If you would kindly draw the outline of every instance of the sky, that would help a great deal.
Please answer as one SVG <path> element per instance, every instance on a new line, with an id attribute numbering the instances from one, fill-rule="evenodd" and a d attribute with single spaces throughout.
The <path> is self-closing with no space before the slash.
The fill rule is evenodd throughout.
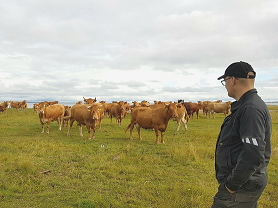
<path id="1" fill-rule="evenodd" d="M 146 100 L 152 103 L 154 100 L 167 101 L 176 101 L 180 99 L 193 102 L 207 100 L 214 100 L 233 101 L 227 94 L 226 90 L 217 78 L 224 74 L 225 69 L 233 62 L 244 61 L 252 65 L 257 74 L 255 86 L 263 100 L 267 102 L 278 101 L 278 22 L 278 1 L 274 0 L 185 0 L 166 1 L 162 0 L 140 0 L 136 1 L 124 0 L 50 0 L 46 1 L 30 0 L 0 1 L 0 101 L 14 100 L 31 102 L 55 100 L 77 102 L 89 97 L 108 102 L 124 100 L 129 102 Z"/>

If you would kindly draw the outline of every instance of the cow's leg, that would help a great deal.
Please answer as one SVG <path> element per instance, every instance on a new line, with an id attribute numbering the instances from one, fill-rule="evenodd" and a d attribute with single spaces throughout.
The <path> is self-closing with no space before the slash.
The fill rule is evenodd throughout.
<path id="1" fill-rule="evenodd" d="M 207 116 L 205 117 L 210 118 L 210 111 L 207 111 L 206 114 Z"/>
<path id="2" fill-rule="evenodd" d="M 161 143 L 165 144 L 164 139 L 164 133 L 166 132 L 161 132 Z"/>
<path id="3" fill-rule="evenodd" d="M 111 121 L 111 125 L 112 123 L 112 115 L 110 115 Z"/>
<path id="4" fill-rule="evenodd" d="M 93 134 L 92 139 L 95 139 L 95 135 L 96 127 L 91 129 L 93 130 Z"/>
<path id="5" fill-rule="evenodd" d="M 49 128 L 51 120 L 48 120 L 47 125 L 47 134 L 49 134 Z"/>
<path id="6" fill-rule="evenodd" d="M 185 118 L 182 118 L 181 121 L 184 125 L 186 131 L 187 130 L 188 130 L 187 126 L 187 122 Z"/>
<path id="7" fill-rule="evenodd" d="M 80 123 L 79 128 L 79 132 L 81 137 L 83 137 L 82 129 L 82 125 Z M 88 127 L 87 128 L 88 130 Z"/>
<path id="8" fill-rule="evenodd" d="M 199 111 L 196 111 L 197 116 L 197 120 L 199 117 Z"/>
<path id="9" fill-rule="evenodd" d="M 41 132 L 43 135 L 44 131 L 44 123 L 41 122 L 42 128 L 42 132 Z"/>
<path id="10" fill-rule="evenodd" d="M 99 129 L 101 129 L 101 126 L 102 118 L 100 118 L 99 123 Z"/>
<path id="11" fill-rule="evenodd" d="M 131 122 L 130 127 L 130 140 L 134 139 L 132 137 L 132 132 L 134 127 L 134 123 Z"/>
<path id="12" fill-rule="evenodd" d="M 214 111 L 211 112 L 211 113 L 214 119 L 215 119 L 214 115 Z"/>
<path id="13" fill-rule="evenodd" d="M 58 121 L 59 126 L 58 130 L 61 131 L 62 124 L 63 120 L 60 116 L 57 121 Z"/>
<path id="14" fill-rule="evenodd" d="M 177 130 L 178 132 L 180 127 L 181 121 L 177 121 L 178 125 L 176 132 Z"/>
<path id="15" fill-rule="evenodd" d="M 70 121 L 70 123 L 68 131 L 67 136 L 70 136 L 70 130 L 73 124 L 74 121 L 75 120 L 71 118 Z"/>
<path id="16" fill-rule="evenodd" d="M 159 143 L 158 134 L 158 127 L 154 127 L 154 129 L 156 136 L 156 143 L 158 144 Z"/>
<path id="17" fill-rule="evenodd" d="M 86 126 L 88 133 L 88 139 L 91 140 L 91 135 L 90 137 L 91 129 L 91 128 L 89 124 L 86 124 Z M 83 135 L 82 134 L 82 136 L 83 136 Z"/>
<path id="18" fill-rule="evenodd" d="M 140 130 L 141 128 L 137 122 L 136 127 L 140 141 L 141 139 L 142 141 L 141 134 Z"/>
<path id="19" fill-rule="evenodd" d="M 63 121 L 64 123 L 64 117 L 62 117 L 64 116 L 60 117 L 60 129 L 59 129 L 61 132 Z"/>

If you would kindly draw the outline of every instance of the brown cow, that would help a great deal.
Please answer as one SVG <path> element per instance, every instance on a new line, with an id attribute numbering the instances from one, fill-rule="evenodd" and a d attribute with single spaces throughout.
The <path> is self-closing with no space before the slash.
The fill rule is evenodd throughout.
<path id="1" fill-rule="evenodd" d="M 156 103 L 149 106 L 149 107 L 153 109 L 160 108 L 162 108 L 166 106 L 166 104 L 162 103 Z"/>
<path id="2" fill-rule="evenodd" d="M 193 116 L 194 112 L 196 112 L 197 118 L 198 120 L 199 114 L 200 105 L 197 103 L 188 102 L 184 102 L 183 104 L 185 107 L 187 111 L 189 118 L 191 118 L 191 115 L 193 120 Z"/>
<path id="3" fill-rule="evenodd" d="M 86 99 L 83 97 L 85 105 L 86 104 L 92 104 L 96 102 L 97 100 L 95 96 L 95 99 L 90 98 Z"/>
<path id="4" fill-rule="evenodd" d="M 18 110 L 19 110 L 21 106 L 20 107 L 21 102 L 17 101 L 11 101 L 10 107 L 13 109 L 14 108 Z"/>
<path id="5" fill-rule="evenodd" d="M 99 120 L 98 118 L 99 124 L 99 129 L 101 129 L 101 127 L 102 119 L 103 119 L 105 115 L 104 115 L 105 113 L 105 109 L 104 104 L 106 103 L 102 102 L 100 103 L 93 103 L 93 105 L 97 105 L 99 108 Z"/>
<path id="6" fill-rule="evenodd" d="M 222 101 L 223 100 L 218 100 L 216 101 L 203 101 L 202 103 L 202 107 L 203 113 L 207 118 L 210 117 L 210 112 L 211 114 L 209 107 L 207 106 L 211 103 L 221 103 Z"/>
<path id="7" fill-rule="evenodd" d="M 99 110 L 100 108 L 99 112 L 100 116 L 99 121 L 99 129 L 101 129 L 102 118 L 103 119 L 105 115 L 105 107 L 103 105 L 99 105 Z"/>
<path id="8" fill-rule="evenodd" d="M 131 122 L 127 127 L 125 133 L 130 127 L 130 138 L 132 141 L 132 132 L 135 124 L 136 124 L 137 132 L 138 130 L 139 139 L 142 140 L 140 130 L 141 127 L 145 129 L 154 129 L 156 136 L 156 143 L 159 143 L 158 135 L 158 131 L 162 132 L 161 133 L 161 143 L 165 143 L 164 140 L 164 134 L 168 126 L 168 123 L 171 118 L 176 117 L 177 117 L 177 106 L 174 104 L 169 104 L 171 105 L 167 105 L 163 108 L 160 108 L 152 109 L 148 107 L 135 107 L 131 112 Z"/>
<path id="9" fill-rule="evenodd" d="M 140 106 L 140 104 L 136 101 L 131 102 L 134 104 L 131 105 L 131 109 L 132 109 L 137 106 Z"/>
<path id="10" fill-rule="evenodd" d="M 22 109 L 26 109 L 27 107 L 27 103 L 22 105 L 21 103 L 20 108 Z"/>
<path id="11" fill-rule="evenodd" d="M 65 110 L 63 122 L 63 127 L 68 127 L 68 120 L 69 120 L 68 116 L 70 116 L 70 108 L 72 107 L 68 106 L 64 106 L 65 108 Z"/>
<path id="12" fill-rule="evenodd" d="M 141 100 L 140 106 L 142 107 L 146 107 L 150 106 L 150 103 L 148 101 L 144 100 L 142 102 Z"/>
<path id="13" fill-rule="evenodd" d="M 40 109 L 44 107 L 46 107 L 50 105 L 58 104 L 58 101 L 44 101 L 39 103 L 39 107 Z"/>
<path id="14" fill-rule="evenodd" d="M 231 102 L 229 101 L 230 102 L 220 103 L 209 103 L 208 106 L 209 110 L 211 113 L 213 117 L 214 118 L 215 118 L 214 115 L 214 113 L 224 113 L 224 114 L 226 118 L 227 114 L 229 114 L 231 107 Z"/>
<path id="15" fill-rule="evenodd" d="M 121 124 L 121 122 L 123 118 L 124 118 L 126 114 L 126 110 L 125 110 L 124 106 L 121 105 L 116 103 L 113 103 L 110 108 L 109 111 L 110 111 L 111 125 L 112 123 L 112 117 L 116 117 L 116 121 L 119 127 Z"/>
<path id="16" fill-rule="evenodd" d="M 123 106 L 127 112 L 128 111 L 131 110 L 131 107 L 129 103 L 128 102 L 124 102 Z"/>
<path id="17" fill-rule="evenodd" d="M 211 101 L 203 101 L 202 103 L 202 107 L 203 113 L 207 118 L 210 117 L 210 111 L 208 106 L 210 102 L 211 103 L 213 102 Z"/>
<path id="18" fill-rule="evenodd" d="M 110 114 L 110 108 L 112 104 L 113 103 L 103 103 L 104 113 L 105 115 L 109 116 Z"/>
<path id="19" fill-rule="evenodd" d="M 90 137 L 91 129 L 93 129 L 93 134 L 92 138 L 95 139 L 95 133 L 98 122 L 100 118 L 100 108 L 101 106 L 93 104 L 86 104 L 84 105 L 75 105 L 71 108 L 70 123 L 68 131 L 67 136 L 70 136 L 70 131 L 72 127 L 74 121 L 77 121 L 77 123 L 79 127 L 80 136 L 84 137 L 83 136 L 82 131 L 82 125 L 85 125 L 88 131 L 88 139 L 91 140 L 91 135 Z"/>
<path id="20" fill-rule="evenodd" d="M 59 125 L 59 129 L 57 130 L 61 130 L 65 109 L 65 108 L 63 105 L 59 104 L 56 104 L 52 105 L 40 107 L 39 116 L 42 127 L 42 132 L 40 133 L 44 133 L 44 124 L 47 123 L 47 134 L 49 134 L 49 126 L 51 121 L 53 121 L 57 120 Z"/>
<path id="21" fill-rule="evenodd" d="M 9 101 L 3 101 L 5 102 L 0 102 L 0 111 L 3 112 L 7 112 L 7 109 L 9 105 Z"/>
<path id="22" fill-rule="evenodd" d="M 59 104 L 58 101 L 48 101 L 49 105 Z"/>
<path id="23" fill-rule="evenodd" d="M 18 110 L 23 106 L 25 105 L 27 101 L 25 100 L 21 101 L 23 102 L 15 101 L 11 101 L 11 108 L 14 108 Z"/>
<path id="24" fill-rule="evenodd" d="M 39 113 L 39 112 L 40 108 L 39 110 L 40 106 L 39 103 L 34 103 L 33 106 L 34 112 Z"/>
<path id="25" fill-rule="evenodd" d="M 184 123 L 185 130 L 188 130 L 187 125 L 187 123 L 189 119 L 185 106 L 181 104 L 179 104 L 177 105 L 178 109 L 177 107 L 177 113 L 179 115 L 175 118 L 173 118 L 173 121 L 177 121 L 178 125 L 176 132 L 177 130 L 178 132 L 182 121 L 183 125 Z"/>

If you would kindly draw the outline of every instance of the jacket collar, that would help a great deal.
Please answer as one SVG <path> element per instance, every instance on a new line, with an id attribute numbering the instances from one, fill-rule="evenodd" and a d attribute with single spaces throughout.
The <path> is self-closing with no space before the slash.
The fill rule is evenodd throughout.
<path id="1" fill-rule="evenodd" d="M 257 91 L 254 87 L 254 89 L 252 89 L 244 93 L 239 100 L 232 103 L 231 106 L 231 111 L 232 113 L 236 111 L 242 104 L 246 98 L 250 96 L 252 94 L 257 93 Z"/>

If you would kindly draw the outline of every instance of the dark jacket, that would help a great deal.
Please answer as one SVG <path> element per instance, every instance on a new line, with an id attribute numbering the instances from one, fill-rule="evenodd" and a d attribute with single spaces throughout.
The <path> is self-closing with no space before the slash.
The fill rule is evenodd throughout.
<path id="1" fill-rule="evenodd" d="M 258 96 L 256 88 L 246 92 L 238 101 L 231 103 L 231 114 L 227 117 L 225 119 L 222 125 L 217 141 L 215 155 L 215 161 L 216 177 L 219 183 L 224 183 L 230 190 L 235 191 L 239 190 L 244 184 L 251 183 L 258 183 L 262 182 L 266 183 L 267 179 L 267 172 L 266 168 L 269 162 L 271 153 L 271 147 L 270 140 L 272 127 L 271 118 L 267 107 L 263 100 Z"/>

